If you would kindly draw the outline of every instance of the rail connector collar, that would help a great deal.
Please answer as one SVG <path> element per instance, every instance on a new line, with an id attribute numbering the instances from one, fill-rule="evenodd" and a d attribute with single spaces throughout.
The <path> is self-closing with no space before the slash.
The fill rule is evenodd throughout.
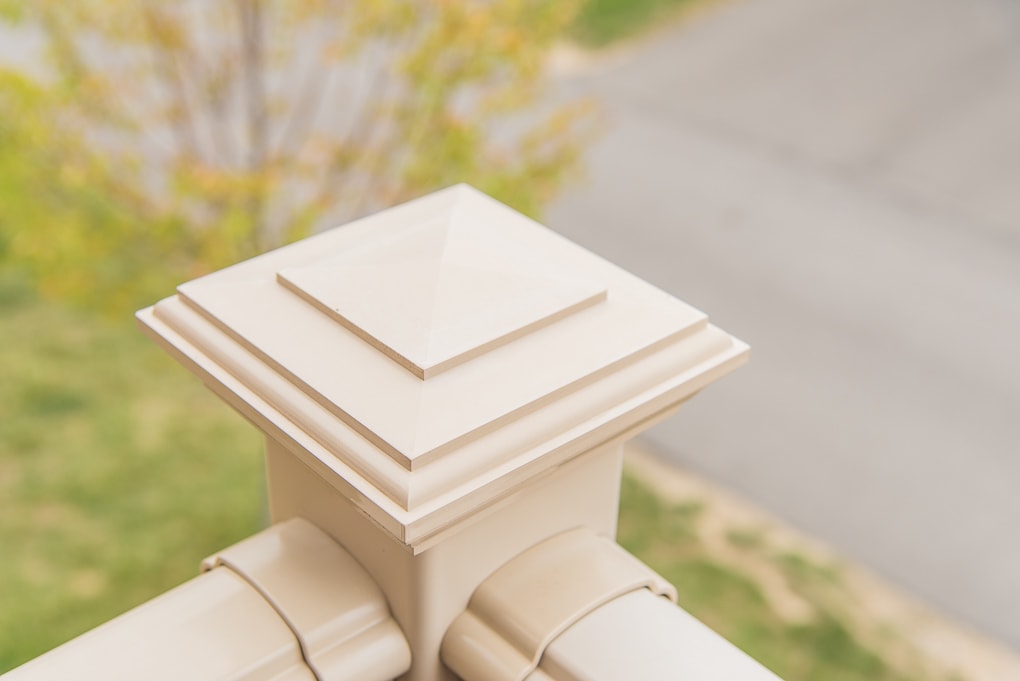
<path id="1" fill-rule="evenodd" d="M 362 566 L 342 547 L 305 519 L 295 518 L 275 525 L 208 558 L 202 564 L 203 571 L 224 567 L 236 572 L 259 592 L 293 631 L 307 665 L 319 681 L 382 681 L 395 678 L 408 670 L 411 662 L 410 648 L 401 630 L 391 615 L 383 593 Z"/>
<path id="2" fill-rule="evenodd" d="M 554 639 L 586 615 L 615 598 L 639 589 L 647 589 L 676 603 L 676 589 L 663 578 L 615 543 L 584 528 L 578 528 L 555 536 L 529 549 L 504 565 L 486 579 L 472 595 L 468 607 L 448 629 L 441 648 L 442 661 L 464 681 L 524 681 L 536 670 L 545 650 Z"/>

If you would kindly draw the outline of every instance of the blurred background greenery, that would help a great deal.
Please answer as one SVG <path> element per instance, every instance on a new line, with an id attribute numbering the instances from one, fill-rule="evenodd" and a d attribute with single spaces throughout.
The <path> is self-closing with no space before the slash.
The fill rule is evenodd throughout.
<path id="1" fill-rule="evenodd" d="M 578 6 L 573 1 L 419 2 L 415 0 L 301 0 L 285 3 L 251 0 L 179 3 L 35 0 L 28 2 L 4 1 L 4 15 L 17 29 L 37 36 L 45 62 L 37 75 L 8 69 L 0 75 L 0 153 L 5 257 L 23 265 L 46 294 L 119 315 L 170 290 L 171 285 L 333 225 L 463 180 L 532 215 L 575 169 L 588 111 L 581 103 L 550 105 L 544 98 L 545 53 L 567 30 Z"/>
<path id="2" fill-rule="evenodd" d="M 404 0 L 182 3 L 0 0 L 5 36 L 29 34 L 45 59 L 40 69 L 0 68 L 0 482 L 0 673 L 194 575 L 200 558 L 258 530 L 265 522 L 261 443 L 255 432 L 133 328 L 132 311 L 170 293 L 176 284 L 319 229 L 455 182 L 466 181 L 533 216 L 577 170 L 593 117 L 587 103 L 550 104 L 543 87 L 547 51 L 562 40 L 598 49 L 629 37 L 690 4 L 684 0 L 589 0 L 585 3 L 501 0 L 484 3 Z M 679 585 L 684 605 L 791 681 L 795 679 L 908 679 L 857 638 L 837 613 L 820 606 L 815 620 L 790 624 L 770 608 L 751 578 L 719 563 L 697 537 L 698 508 L 664 504 L 634 479 L 626 481 L 620 540 Z M 809 600 L 833 575 L 789 561 L 785 574 Z M 742 539 L 746 551 L 767 550 Z"/>

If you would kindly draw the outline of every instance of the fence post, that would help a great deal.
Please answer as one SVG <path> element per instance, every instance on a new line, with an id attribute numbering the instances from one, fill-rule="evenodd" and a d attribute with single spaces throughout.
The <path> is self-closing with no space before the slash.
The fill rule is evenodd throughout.
<path id="1" fill-rule="evenodd" d="M 704 314 L 571 243 L 473 189 L 462 184 L 266 254 L 178 287 L 178 294 L 138 313 L 143 326 L 166 348 L 265 433 L 270 510 L 274 522 L 302 516 L 335 538 L 376 579 L 409 643 L 413 659 L 408 681 L 441 681 L 455 678 L 439 659 L 443 637 L 481 583 L 508 560 L 555 535 L 580 527 L 608 539 L 615 535 L 623 441 L 670 414 L 683 400 L 746 360 L 747 346 L 708 323 Z"/>

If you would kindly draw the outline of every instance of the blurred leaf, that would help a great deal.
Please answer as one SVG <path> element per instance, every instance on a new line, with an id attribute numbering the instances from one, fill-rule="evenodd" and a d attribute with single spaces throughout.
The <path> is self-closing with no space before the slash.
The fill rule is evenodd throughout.
<path id="1" fill-rule="evenodd" d="M 21 20 L 24 15 L 24 4 L 22 0 L 0 0 L 0 21 L 6 21 L 11 23 L 15 23 Z"/>

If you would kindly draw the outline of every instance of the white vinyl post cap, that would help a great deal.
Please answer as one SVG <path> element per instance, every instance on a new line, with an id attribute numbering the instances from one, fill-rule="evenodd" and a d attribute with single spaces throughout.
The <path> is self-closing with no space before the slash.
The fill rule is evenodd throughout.
<path id="1" fill-rule="evenodd" d="M 634 432 L 745 360 L 748 346 L 709 324 L 705 315 L 468 186 L 458 185 L 312 237 L 182 285 L 176 295 L 138 313 L 142 324 L 166 347 L 251 420 L 290 449 L 403 544 L 413 547 L 467 518 L 559 464 L 599 444 Z"/>

